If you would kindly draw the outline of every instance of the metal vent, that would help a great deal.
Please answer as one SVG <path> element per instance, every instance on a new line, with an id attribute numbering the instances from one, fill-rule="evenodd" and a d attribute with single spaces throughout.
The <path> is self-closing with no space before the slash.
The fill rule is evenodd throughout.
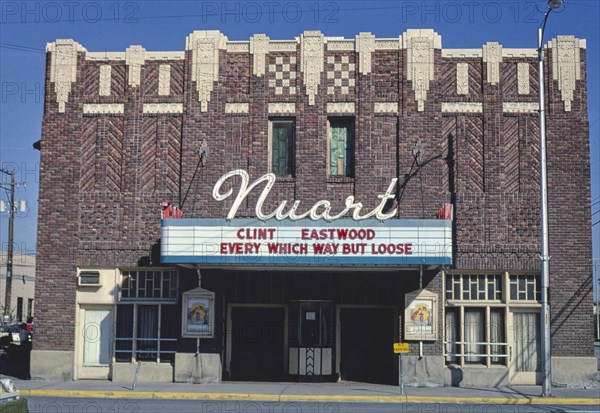
<path id="1" fill-rule="evenodd" d="M 97 271 L 84 271 L 79 274 L 79 285 L 82 286 L 99 286 L 100 284 L 100 273 Z"/>

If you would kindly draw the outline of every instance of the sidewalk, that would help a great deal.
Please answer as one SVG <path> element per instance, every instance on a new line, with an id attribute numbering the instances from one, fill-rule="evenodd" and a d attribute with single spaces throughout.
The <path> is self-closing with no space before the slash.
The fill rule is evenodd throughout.
<path id="1" fill-rule="evenodd" d="M 505 388 L 409 387 L 405 387 L 405 396 L 401 396 L 399 387 L 352 382 L 336 383 L 267 383 L 226 382 L 217 384 L 190 384 L 184 383 L 138 384 L 133 391 L 130 383 L 115 383 L 104 380 L 83 380 L 67 382 L 56 382 L 41 380 L 33 380 L 29 381 L 14 379 L 14 383 L 20 389 L 22 397 L 61 397 L 159 399 L 230 400 L 243 401 L 296 402 L 353 402 L 376 403 L 462 403 L 485 404 L 517 404 L 590 405 L 600 407 L 600 389 L 566 388 L 552 388 L 552 398 L 540 398 L 541 386 L 513 386 Z"/>

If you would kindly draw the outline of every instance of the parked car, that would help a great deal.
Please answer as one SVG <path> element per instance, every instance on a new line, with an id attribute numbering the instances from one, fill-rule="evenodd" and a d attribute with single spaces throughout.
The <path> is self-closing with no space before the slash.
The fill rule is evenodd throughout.
<path id="1" fill-rule="evenodd" d="M 31 324 L 21 323 L 23 324 L 14 324 L 9 326 L 5 328 L 11 337 L 11 344 L 15 345 L 19 345 L 26 340 L 31 341 L 32 339 L 33 325 Z"/>
<path id="2" fill-rule="evenodd" d="M 13 381 L 9 379 L 0 379 L 0 411 L 4 413 L 29 413 L 27 399 L 25 399 L 20 397 L 18 388 L 14 385 Z"/>

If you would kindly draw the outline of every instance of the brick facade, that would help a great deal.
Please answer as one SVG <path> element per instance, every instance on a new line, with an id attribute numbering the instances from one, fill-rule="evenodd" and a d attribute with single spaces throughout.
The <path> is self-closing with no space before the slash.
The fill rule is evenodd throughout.
<path id="1" fill-rule="evenodd" d="M 101 267 L 158 265 L 158 244 L 160 237 L 159 202 L 166 200 L 182 206 L 187 218 L 223 218 L 232 201 L 216 202 L 210 194 L 218 177 L 233 169 L 246 169 L 253 179 L 268 172 L 268 126 L 270 116 L 294 116 L 296 121 L 296 178 L 278 180 L 264 209 L 269 210 L 283 199 L 300 200 L 304 206 L 324 198 L 339 206 L 350 193 L 372 209 L 394 176 L 402 183 L 411 169 L 415 144 L 420 139 L 427 164 L 401 188 L 398 218 L 433 218 L 442 202 L 453 202 L 455 214 L 454 268 L 464 270 L 508 270 L 539 271 L 539 147 L 537 109 L 506 110 L 505 103 L 537 104 L 538 89 L 535 51 L 504 49 L 498 66 L 481 56 L 481 50 L 455 51 L 432 47 L 433 61 L 413 61 L 416 47 L 407 47 L 398 39 L 374 40 L 372 51 L 359 51 L 331 40 L 323 43 L 323 68 L 313 104 L 306 90 L 302 42 L 291 41 L 260 56 L 247 42 L 227 43 L 218 49 L 218 80 L 213 82 L 209 100 L 202 103 L 194 76 L 207 67 L 194 67 L 194 52 L 144 52 L 145 60 L 138 65 L 133 52 L 110 54 L 88 52 L 72 41 L 57 42 L 48 52 L 44 119 L 42 128 L 36 296 L 36 338 L 34 348 L 40 350 L 73 350 L 77 267 Z M 552 355 L 592 357 L 591 264 L 590 174 L 586 84 L 585 47 L 576 47 L 580 76 L 576 82 L 568 112 L 552 64 L 547 64 L 549 205 L 551 269 Z M 333 178 L 327 176 L 326 149 L 327 123 L 330 116 L 355 117 L 355 177 Z M 430 64 L 433 70 L 422 104 L 416 97 L 415 85 Z M 467 65 L 467 94 L 457 94 L 457 73 L 459 63 Z M 100 95 L 100 66 L 110 65 L 110 94 Z M 169 65 L 169 95 L 158 94 L 162 65 Z M 254 217 L 255 192 L 239 211 L 237 217 Z M 354 102 L 354 113 L 327 111 L 331 103 Z M 269 103 L 294 103 L 293 112 L 269 113 Z M 429 289 L 443 295 L 441 276 L 429 275 Z M 60 54 L 76 53 L 75 66 L 51 60 Z M 63 112 L 56 89 L 61 81 L 69 89 Z M 206 166 L 198 166 L 198 155 L 204 141 L 210 150 Z M 249 110 L 227 113 L 227 104 L 246 103 Z M 335 82 L 343 68 L 346 63 L 349 82 Z M 257 75 L 256 58 L 264 58 L 264 74 Z M 546 62 L 552 62 L 556 47 L 546 49 Z M 431 32 L 423 31 L 412 38 L 433 39 Z M 171 104 L 152 112 L 146 104 Z M 465 109 L 464 103 L 481 104 L 481 110 Z M 441 343 L 426 348 L 439 353 Z M 64 76 L 73 68 L 75 81 Z M 360 53 L 371 53 L 368 65 Z M 389 109 L 376 110 L 384 102 Z M 519 93 L 527 84 L 529 93 Z"/>

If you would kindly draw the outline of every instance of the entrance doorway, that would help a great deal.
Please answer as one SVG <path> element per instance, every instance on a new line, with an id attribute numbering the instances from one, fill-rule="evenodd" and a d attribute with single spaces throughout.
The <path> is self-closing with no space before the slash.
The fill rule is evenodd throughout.
<path id="1" fill-rule="evenodd" d="M 82 379 L 105 379 L 109 378 L 110 370 L 110 365 L 112 358 L 112 348 L 111 335 L 113 322 L 112 307 L 90 306 L 82 306 L 80 309 L 80 320 L 82 320 L 78 333 L 78 347 L 79 357 L 77 378 Z"/>
<path id="2" fill-rule="evenodd" d="M 284 306 L 256 306 L 230 305 L 230 329 L 228 333 L 228 341 L 230 352 L 228 367 L 231 380 L 252 381 L 282 381 L 285 373 L 285 326 L 286 312 Z"/>
<path id="3" fill-rule="evenodd" d="M 538 311 L 514 310 L 508 314 L 512 319 L 511 325 L 514 327 L 510 330 L 510 337 L 513 355 L 510 366 L 511 376 L 511 384 L 515 384 L 532 385 L 541 383 L 541 366 L 540 315 Z"/>
<path id="4" fill-rule="evenodd" d="M 345 307 L 341 307 L 339 311 L 340 329 L 340 372 L 342 380 L 384 384 L 397 384 L 398 377 L 396 359 L 392 350 L 394 341 L 395 313 L 393 308 Z"/>

